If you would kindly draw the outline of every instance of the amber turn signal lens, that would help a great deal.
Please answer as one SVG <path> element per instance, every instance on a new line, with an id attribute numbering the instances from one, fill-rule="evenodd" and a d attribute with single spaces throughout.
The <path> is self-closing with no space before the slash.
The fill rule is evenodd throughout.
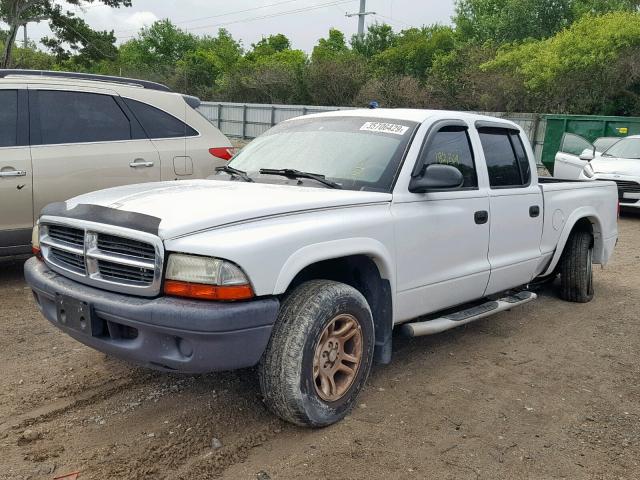
<path id="1" fill-rule="evenodd" d="M 217 286 L 213 285 L 198 284 L 171 280 L 166 280 L 164 287 L 164 293 L 168 295 L 189 298 L 205 300 L 231 301 L 244 300 L 252 298 L 254 294 L 250 285 Z"/>

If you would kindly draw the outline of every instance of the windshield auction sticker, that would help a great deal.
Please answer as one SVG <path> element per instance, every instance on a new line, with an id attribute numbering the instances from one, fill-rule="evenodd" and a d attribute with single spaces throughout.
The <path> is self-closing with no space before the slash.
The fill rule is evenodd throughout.
<path id="1" fill-rule="evenodd" d="M 361 131 L 365 131 L 381 133 L 387 133 L 399 135 L 404 135 L 409 129 L 409 127 L 397 124 L 377 122 L 366 122 L 360 129 Z"/>

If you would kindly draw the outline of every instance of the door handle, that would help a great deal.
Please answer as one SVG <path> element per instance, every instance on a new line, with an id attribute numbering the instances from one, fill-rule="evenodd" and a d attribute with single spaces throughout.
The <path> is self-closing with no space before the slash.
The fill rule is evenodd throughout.
<path id="1" fill-rule="evenodd" d="M 128 165 L 132 168 L 152 167 L 154 166 L 154 162 L 150 161 L 144 161 L 144 159 L 137 159 L 132 162 Z"/>
<path id="2" fill-rule="evenodd" d="M 20 177 L 25 176 L 27 175 L 27 171 L 21 170 L 13 170 L 9 171 L 0 171 L 0 177 Z"/>
<path id="3" fill-rule="evenodd" d="M 475 223 L 481 225 L 481 224 L 485 224 L 488 222 L 489 216 L 488 212 L 486 211 L 476 211 L 474 215 L 474 217 Z"/>
<path id="4" fill-rule="evenodd" d="M 536 205 L 529 207 L 529 213 L 530 217 L 535 218 L 539 216 L 540 214 L 540 207 Z"/>

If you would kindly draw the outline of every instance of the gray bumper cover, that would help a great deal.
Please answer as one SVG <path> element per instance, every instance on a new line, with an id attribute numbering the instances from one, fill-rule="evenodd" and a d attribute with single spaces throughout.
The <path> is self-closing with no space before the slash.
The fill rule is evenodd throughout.
<path id="1" fill-rule="evenodd" d="M 25 263 L 25 278 L 32 289 L 43 315 L 53 324 L 80 342 L 103 352 L 150 368 L 191 373 L 200 373 L 249 367 L 256 365 L 267 345 L 279 308 L 279 300 L 271 298 L 235 303 L 220 303 L 164 297 L 149 299 L 128 296 L 89 287 L 65 278 L 50 270 L 43 262 L 33 258 Z M 65 295 L 89 304 L 96 320 L 105 324 L 103 334 L 94 337 L 62 326 L 57 317 L 56 294 Z M 125 328 L 129 335 L 123 336 L 114 333 Z"/>

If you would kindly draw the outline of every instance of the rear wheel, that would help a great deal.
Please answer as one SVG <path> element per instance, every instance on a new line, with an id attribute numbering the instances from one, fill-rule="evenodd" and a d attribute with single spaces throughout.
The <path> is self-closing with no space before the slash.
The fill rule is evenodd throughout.
<path id="1" fill-rule="evenodd" d="M 560 268 L 560 297 L 565 300 L 580 303 L 586 303 L 592 300 L 594 294 L 593 283 L 593 238 L 590 233 L 583 231 L 576 231 L 571 234 L 569 238 L 562 257 Z"/>
<path id="2" fill-rule="evenodd" d="M 370 308 L 362 294 L 352 287 L 338 282 L 323 280 L 315 280 L 299 285 L 284 301 L 269 344 L 259 367 L 260 383 L 265 402 L 270 410 L 285 420 L 299 425 L 319 427 L 329 425 L 342 419 L 352 408 L 369 375 L 373 359 L 374 329 Z"/>

